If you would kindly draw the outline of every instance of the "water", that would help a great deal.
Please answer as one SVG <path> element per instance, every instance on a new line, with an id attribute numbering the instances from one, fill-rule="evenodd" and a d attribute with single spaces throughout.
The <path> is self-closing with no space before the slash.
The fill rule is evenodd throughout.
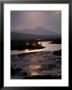
<path id="1" fill-rule="evenodd" d="M 17 73 L 13 76 L 10 77 L 17 79 L 15 78 L 21 78 L 19 79 L 24 78 L 26 77 L 24 73 L 26 73 L 28 77 L 33 76 L 39 76 L 37 75 L 44 76 L 48 76 L 46 75 L 53 76 L 61 76 L 61 56 L 59 55 L 54 55 L 53 52 L 61 49 L 61 44 L 54 44 L 50 42 L 46 41 L 44 42 L 38 42 L 43 44 L 42 45 L 42 46 L 46 47 L 42 49 L 28 50 L 28 49 L 20 51 L 15 50 L 11 51 L 11 64 L 12 68 L 16 69 L 15 70 L 19 68 L 22 70 L 18 71 L 20 73 Z"/>
<path id="2" fill-rule="evenodd" d="M 51 41 L 46 41 L 42 42 L 38 42 L 43 44 L 41 45 L 45 47 L 46 48 L 40 49 L 30 50 L 28 49 L 19 51 L 21 50 L 17 51 L 19 50 L 15 50 L 11 51 L 11 55 L 20 54 L 25 53 L 34 52 L 47 51 L 54 51 L 62 49 L 61 48 L 61 44 L 52 44 Z"/>

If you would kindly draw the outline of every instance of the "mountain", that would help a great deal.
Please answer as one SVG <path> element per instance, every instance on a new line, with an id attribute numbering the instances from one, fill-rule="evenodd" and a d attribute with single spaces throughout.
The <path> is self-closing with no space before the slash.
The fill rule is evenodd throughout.
<path id="1" fill-rule="evenodd" d="M 26 29 L 18 30 L 19 33 L 23 33 L 26 34 L 24 33 L 28 34 L 39 35 L 58 35 L 54 32 L 50 31 L 47 29 L 43 27 L 37 27 L 34 29 Z"/>
<path id="2" fill-rule="evenodd" d="M 28 39 L 26 40 L 35 39 L 55 39 L 60 38 L 60 35 L 59 35 L 54 32 L 52 32 L 43 27 L 37 27 L 34 29 L 25 29 L 12 32 L 11 33 L 11 39 L 14 40 L 23 40 L 26 39 L 24 40 Z"/>
<path id="3" fill-rule="evenodd" d="M 11 40 L 25 40 L 38 39 L 43 39 L 41 40 L 46 39 L 52 40 L 50 39 L 56 39 L 60 38 L 60 36 L 54 35 L 38 35 L 28 34 L 16 32 L 11 32 Z"/>
<path id="4" fill-rule="evenodd" d="M 34 38 L 34 35 L 21 33 L 17 32 L 11 32 L 11 40 L 19 40 L 26 39 L 30 39 Z"/>

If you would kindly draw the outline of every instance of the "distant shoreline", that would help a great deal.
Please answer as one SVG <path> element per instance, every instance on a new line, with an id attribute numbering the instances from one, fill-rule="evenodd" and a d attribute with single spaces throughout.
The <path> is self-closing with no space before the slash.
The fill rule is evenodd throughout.
<path id="1" fill-rule="evenodd" d="M 50 41 L 50 40 L 12 40 L 11 43 L 11 50 L 20 50 L 31 49 L 29 50 L 34 49 L 40 49 L 45 48 L 45 47 L 37 43 L 39 42 L 46 41 Z M 61 44 L 61 40 L 59 39 L 55 39 L 57 40 L 51 40 L 52 41 L 49 43 L 56 44 Z M 32 44 L 35 43 L 35 45 Z M 28 44 L 28 45 L 27 46 L 27 44 Z"/>

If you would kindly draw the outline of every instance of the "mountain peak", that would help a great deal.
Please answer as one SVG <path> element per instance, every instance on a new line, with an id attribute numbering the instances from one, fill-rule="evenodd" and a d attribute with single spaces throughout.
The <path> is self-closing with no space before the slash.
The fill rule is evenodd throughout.
<path id="1" fill-rule="evenodd" d="M 33 30 L 47 30 L 48 31 L 46 28 L 38 26 L 39 27 L 37 27 Z"/>
<path id="2" fill-rule="evenodd" d="M 36 33 L 34 34 L 41 35 L 56 35 L 56 33 L 47 29 L 48 28 L 43 27 L 39 27 L 41 26 L 37 27 L 32 31 Z"/>
<path id="3" fill-rule="evenodd" d="M 33 29 L 26 29 L 18 30 L 19 33 L 29 34 L 38 35 L 52 35 L 50 36 L 55 35 L 57 35 L 55 32 L 51 31 L 44 27 L 39 26 Z"/>

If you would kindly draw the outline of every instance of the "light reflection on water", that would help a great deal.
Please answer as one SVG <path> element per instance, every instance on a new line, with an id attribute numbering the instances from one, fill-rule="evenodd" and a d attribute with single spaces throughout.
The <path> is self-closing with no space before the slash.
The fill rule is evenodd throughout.
<path id="1" fill-rule="evenodd" d="M 56 75 L 61 74 L 61 65 L 60 61 L 61 63 L 61 58 L 58 56 L 53 55 L 52 53 L 50 54 L 47 52 L 45 52 L 43 53 L 39 51 L 54 51 L 62 49 L 61 48 L 61 44 L 52 44 L 49 42 L 45 42 L 47 41 L 43 42 L 42 41 L 42 46 L 46 47 L 42 49 L 30 50 L 27 49 L 22 51 L 13 51 L 12 50 L 11 55 L 15 55 L 11 57 L 11 64 L 14 65 L 15 64 L 17 68 L 22 68 L 23 72 L 27 72 L 28 77 L 29 76 L 44 75 L 54 75 L 55 74 Z M 20 56 L 16 54 L 22 54 L 24 55 L 22 55 Z M 30 53 L 32 52 L 37 52 L 35 53 Z M 22 53 L 26 53 L 24 54 Z"/>
<path id="2" fill-rule="evenodd" d="M 30 65 L 28 68 L 29 71 L 28 72 L 30 76 L 33 76 L 40 75 L 41 70 L 41 66 L 39 65 Z"/>
<path id="3" fill-rule="evenodd" d="M 42 46 L 46 47 L 42 49 L 38 49 L 30 50 L 28 49 L 19 51 L 21 50 L 17 51 L 19 50 L 15 50 L 11 51 L 11 55 L 19 54 L 26 53 L 34 52 L 47 51 L 54 51 L 62 49 L 61 48 L 61 44 L 53 44 L 48 41 L 41 42 L 42 44 Z M 40 43 L 39 41 L 38 43 Z"/>

